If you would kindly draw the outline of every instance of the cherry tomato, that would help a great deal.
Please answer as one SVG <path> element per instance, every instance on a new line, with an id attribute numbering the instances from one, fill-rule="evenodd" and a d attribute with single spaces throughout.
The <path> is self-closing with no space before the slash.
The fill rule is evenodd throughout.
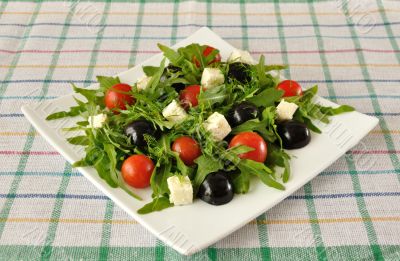
<path id="1" fill-rule="evenodd" d="M 258 134 L 254 132 L 241 132 L 233 137 L 229 144 L 229 148 L 241 145 L 244 145 L 249 147 L 254 148 L 254 150 L 239 155 L 240 158 L 245 159 L 253 160 L 259 162 L 263 162 L 266 160 L 267 154 L 267 145 L 263 138 Z"/>
<path id="2" fill-rule="evenodd" d="M 283 98 L 284 97 L 298 96 L 302 95 L 302 89 L 300 85 L 300 84 L 295 81 L 291 80 L 286 80 L 281 82 L 277 85 L 277 89 L 283 90 L 284 92 Z"/>
<path id="3" fill-rule="evenodd" d="M 210 46 L 208 46 L 204 49 L 203 54 L 203 56 L 206 57 L 211 54 L 212 51 L 216 49 L 215 48 Z M 208 63 L 210 64 L 221 61 L 221 55 L 218 53 L 212 61 Z M 200 67 L 200 63 L 196 57 L 193 57 L 193 61 L 196 65 L 196 67 Z"/>
<path id="4" fill-rule="evenodd" d="M 113 86 L 108 90 L 107 91 L 105 95 L 105 101 L 106 107 L 110 109 L 115 111 L 115 109 L 125 110 L 126 108 L 126 104 L 130 105 L 134 103 L 135 101 L 134 97 L 126 93 L 130 91 L 131 91 L 131 86 L 127 84 L 121 83 L 120 83 Z"/>
<path id="5" fill-rule="evenodd" d="M 202 153 L 199 145 L 196 141 L 190 137 L 186 136 L 182 136 L 182 137 L 177 138 L 172 145 L 172 151 L 178 152 L 179 156 L 184 163 L 189 166 L 194 164 L 194 160 L 199 157 Z"/>
<path id="6" fill-rule="evenodd" d="M 201 85 L 192 85 L 185 88 L 185 89 L 181 91 L 180 95 L 179 99 L 180 98 L 181 103 L 185 109 L 188 109 L 190 107 L 194 107 L 198 105 L 198 100 L 197 98 L 200 92 L 201 87 L 199 86 Z"/>
<path id="7" fill-rule="evenodd" d="M 137 188 L 144 188 L 150 186 L 150 179 L 155 166 L 151 159 L 144 155 L 132 155 L 125 160 L 122 165 L 121 171 L 124 181 L 131 186 Z"/>

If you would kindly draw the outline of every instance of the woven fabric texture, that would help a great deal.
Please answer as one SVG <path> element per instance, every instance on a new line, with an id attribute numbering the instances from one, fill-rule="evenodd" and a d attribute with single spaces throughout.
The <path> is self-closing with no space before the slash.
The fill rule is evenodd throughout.
<path id="1" fill-rule="evenodd" d="M 294 260 L 400 260 L 400 85 L 400 2 L 394 1 L 281 1 L 243 1 L 236 3 L 225 1 L 159 1 L 131 3 L 127 1 L 64 1 L 52 2 L 42 1 L 0 2 L 0 260 Z M 74 169 L 39 135 L 22 115 L 20 109 L 23 104 L 35 101 L 52 99 L 72 92 L 69 81 L 85 87 L 93 82 L 96 75 L 114 75 L 158 53 L 157 43 L 171 45 L 188 36 L 203 26 L 208 26 L 235 47 L 250 50 L 254 57 L 264 54 L 268 64 L 289 64 L 290 68 L 284 71 L 284 76 L 298 81 L 306 88 L 318 83 L 320 95 L 339 103 L 352 105 L 359 111 L 379 118 L 379 125 L 359 144 L 309 183 L 278 205 L 229 236 L 208 248 L 190 257 L 184 257 L 158 240 L 115 205 Z"/>

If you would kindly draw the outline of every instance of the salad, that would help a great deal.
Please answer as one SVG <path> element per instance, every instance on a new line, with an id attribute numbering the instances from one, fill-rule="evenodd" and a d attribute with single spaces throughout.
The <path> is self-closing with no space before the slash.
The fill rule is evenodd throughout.
<path id="1" fill-rule="evenodd" d="M 332 115 L 353 111 L 352 107 L 345 105 L 335 108 L 322 106 L 313 101 L 319 87 L 314 86 L 305 90 L 294 80 L 280 80 L 279 73 L 271 73 L 287 68 L 281 65 L 266 65 L 264 55 L 256 62 L 247 51 L 235 49 L 227 61 L 222 61 L 218 50 L 210 46 L 194 43 L 176 50 L 163 45 L 158 45 L 164 56 L 159 66 L 143 66 L 143 76 L 132 85 L 121 82 L 118 77 L 97 76 L 99 84 L 97 89 L 79 88 L 73 84 L 76 104 L 67 111 L 60 111 L 47 116 L 47 120 L 79 116 L 83 118 L 73 126 L 62 130 L 76 132 L 76 136 L 67 139 L 69 143 L 84 146 L 86 154 L 84 158 L 74 163 L 74 167 L 93 166 L 97 171 L 99 176 L 114 188 L 120 187 L 136 199 L 141 200 L 132 188 L 141 189 L 151 186 L 153 200 L 138 210 L 141 215 L 174 206 L 191 204 L 196 197 L 212 205 L 221 205 L 230 202 L 236 194 L 248 193 L 251 179 L 257 177 L 267 186 L 283 191 L 290 176 L 290 157 L 287 150 L 305 147 L 311 140 L 310 132 L 321 133 L 320 129 L 312 122 L 316 120 L 327 123 Z"/>

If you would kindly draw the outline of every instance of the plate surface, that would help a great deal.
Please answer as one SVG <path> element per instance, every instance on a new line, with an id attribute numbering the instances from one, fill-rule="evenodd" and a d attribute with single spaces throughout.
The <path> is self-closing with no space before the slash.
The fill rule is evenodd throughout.
<path id="1" fill-rule="evenodd" d="M 228 204 L 216 207 L 197 200 L 191 205 L 175 207 L 146 215 L 139 215 L 135 212 L 146 203 L 151 201 L 151 189 L 138 190 L 134 191 L 145 199 L 143 201 L 137 201 L 122 190 L 109 187 L 97 174 L 93 168 L 78 168 L 81 173 L 100 190 L 137 221 L 161 240 L 182 254 L 189 255 L 209 246 L 243 226 L 293 193 L 334 162 L 348 150 L 354 146 L 371 130 L 377 125 L 378 119 L 357 112 L 353 112 L 333 117 L 329 125 L 316 124 L 324 131 L 319 135 L 313 135 L 310 144 L 304 148 L 288 152 L 293 156 L 291 161 L 292 177 L 286 185 L 286 191 L 280 191 L 267 187 L 256 179 L 252 180 L 251 189 L 247 195 L 238 195 Z M 62 155 L 71 163 L 81 159 L 84 154 L 82 147 L 71 145 L 66 141 L 67 135 L 72 136 L 60 130 L 64 127 L 70 126 L 79 119 L 65 119 L 49 122 L 44 119 L 50 113 L 68 108 L 75 103 L 72 94 L 54 100 L 22 106 L 22 110 L 26 117 L 43 137 Z M 219 49 L 224 60 L 228 57 L 234 47 L 223 40 L 208 28 L 202 28 L 189 37 L 174 46 L 175 49 L 192 43 L 208 44 Z M 163 54 L 158 54 L 141 64 L 118 75 L 122 82 L 132 84 L 143 74 L 142 65 L 159 65 Z M 336 104 L 319 97 L 318 102 L 324 105 L 336 106 Z"/>

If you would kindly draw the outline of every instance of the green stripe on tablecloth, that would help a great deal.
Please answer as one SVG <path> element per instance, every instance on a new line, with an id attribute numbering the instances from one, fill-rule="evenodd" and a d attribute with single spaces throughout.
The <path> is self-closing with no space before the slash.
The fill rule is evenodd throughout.
<path id="1" fill-rule="evenodd" d="M 60 55 L 59 51 L 63 48 L 65 40 L 64 40 L 68 33 L 69 27 L 67 24 L 71 21 L 74 14 L 75 9 L 75 5 L 73 5 L 65 20 L 66 25 L 62 28 L 61 35 L 62 37 L 57 44 L 54 54 L 51 61 L 51 65 L 47 71 L 45 79 L 51 79 L 54 73 L 55 69 L 55 65 L 57 65 Z M 54 240 L 56 234 L 58 223 L 52 221 L 49 226 L 43 248 L 41 254 L 41 260 L 47 260 L 51 257 L 52 249 L 52 244 Z M 64 170 L 64 174 L 62 178 L 58 192 L 58 194 L 64 194 L 68 185 L 71 171 L 71 167 L 66 161 Z M 60 217 L 63 204 L 63 198 L 56 198 L 51 218 L 57 219 Z M 45 83 L 42 87 L 40 97 L 44 97 L 47 95 L 50 83 Z"/>
<path id="2" fill-rule="evenodd" d="M 207 14 L 207 27 L 212 28 L 212 0 L 207 0 L 206 6 Z"/>
<path id="3" fill-rule="evenodd" d="M 89 65 L 85 79 L 85 81 L 88 81 L 93 80 L 94 66 L 96 64 L 99 52 L 92 52 L 92 54 L 90 60 Z M 92 50 L 97 50 L 100 48 L 105 29 L 104 27 L 97 31 L 96 40 Z M 109 9 L 110 11 L 111 0 L 106 0 L 102 17 L 100 23 L 100 25 L 105 25 L 107 20 Z"/>
<path id="4" fill-rule="evenodd" d="M 240 12 L 242 27 L 242 49 L 247 50 L 249 49 L 249 44 L 247 40 L 248 36 L 247 20 L 246 13 L 246 5 L 245 7 L 246 2 L 245 0 L 241 0 L 240 3 Z"/>
<path id="5" fill-rule="evenodd" d="M 4 11 L 5 11 L 6 7 L 7 7 L 8 1 L 4 1 L 0 6 L 0 19 L 1 17 L 2 16 Z"/>
<path id="6" fill-rule="evenodd" d="M 327 260 L 326 251 L 326 249 L 323 241 L 320 227 L 318 223 L 319 222 L 314 222 L 310 224 L 313 233 L 313 237 L 316 248 L 317 256 L 318 260 Z M 312 197 L 308 197 L 305 199 L 308 213 L 310 220 L 318 220 L 318 215 L 315 207 L 315 203 Z M 310 182 L 305 185 L 304 186 L 304 191 L 306 196 L 311 195 L 312 195 L 312 186 L 311 182 Z"/>
<path id="7" fill-rule="evenodd" d="M 50 222 L 47 234 L 41 254 L 41 260 L 49 260 L 52 254 L 52 245 L 57 231 L 58 223 L 56 222 Z M 63 178 L 62 178 L 57 194 L 64 194 L 68 186 L 71 175 L 71 165 L 66 161 L 65 165 Z M 56 220 L 60 218 L 62 210 L 64 198 L 61 197 L 56 199 L 51 217 L 52 220 Z"/>
<path id="8" fill-rule="evenodd" d="M 134 34 L 134 38 L 133 43 L 131 49 L 132 52 L 129 59 L 128 66 L 129 68 L 135 65 L 137 56 L 137 52 L 139 44 L 141 31 L 141 25 L 143 20 L 144 8 L 145 7 L 144 2 L 145 1 L 141 0 L 139 5 L 139 9 L 136 20 L 136 26 Z"/>
<path id="9" fill-rule="evenodd" d="M 179 17 L 178 15 L 179 7 L 179 0 L 175 0 L 173 6 L 173 19 L 172 24 L 174 25 L 178 25 L 178 21 Z M 177 26 L 175 26 L 172 28 L 171 37 L 171 46 L 175 44 L 176 42 L 177 30 L 178 30 Z"/>
<path id="10" fill-rule="evenodd" d="M 282 57 L 284 64 L 290 64 L 287 52 L 286 39 L 285 41 L 284 27 L 280 27 L 284 24 L 282 18 L 280 14 L 281 13 L 279 4 L 279 0 L 275 0 L 275 9 L 277 22 L 278 26 L 279 24 L 278 31 L 280 37 L 280 41 L 282 53 Z M 318 223 L 312 223 L 311 226 L 312 231 L 318 259 L 321 260 L 326 260 L 326 250 L 322 239 L 320 227 Z M 310 197 L 306 197 L 306 203 L 307 209 L 310 219 L 318 219 L 316 211 L 315 206 L 314 200 Z M 312 186 L 310 182 L 304 186 L 305 195 L 312 195 Z M 286 78 L 291 79 L 290 69 L 285 70 L 284 74 Z M 314 26 L 315 29 L 315 23 Z"/>
<path id="11" fill-rule="evenodd" d="M 10 187 L 8 194 L 16 194 L 19 184 L 22 179 L 22 174 L 26 166 L 27 161 L 29 157 L 29 153 L 21 155 L 15 175 Z M 14 198 L 7 198 L 0 213 L 0 219 L 7 219 L 10 211 L 14 202 Z M 28 136 L 24 145 L 23 151 L 29 151 L 31 148 L 34 140 L 34 136 Z M 35 7 L 34 12 L 29 21 L 29 23 L 34 23 L 38 15 L 40 9 L 42 5 L 39 2 Z M 17 53 L 13 58 L 11 65 L 15 66 L 18 62 L 21 55 L 21 53 Z M 23 50 L 28 38 L 23 38 L 25 39 L 21 40 L 17 50 Z M 5 79 L 11 79 L 15 69 L 15 67 L 11 67 L 8 72 Z M 8 84 L 3 84 L 0 90 L 0 96 L 2 96 L 6 91 Z M 4 229 L 6 223 L 0 223 L 0 239 L 1 239 Z M 31 31 L 32 27 L 26 27 L 23 35 L 29 36 Z M 27 132 L 34 132 L 32 125 Z M 1 106 L 1 99 L 0 101 L 0 108 Z"/>
<path id="12" fill-rule="evenodd" d="M 107 260 L 109 255 L 109 244 L 111 236 L 112 225 L 110 222 L 106 222 L 103 224 L 102 231 L 102 237 L 100 245 L 99 258 L 99 260 Z M 114 205 L 113 201 L 109 200 L 108 199 L 106 206 L 104 220 L 112 220 L 113 215 Z"/>
<path id="13" fill-rule="evenodd" d="M 259 239 L 260 249 L 262 260 L 271 260 L 271 249 L 269 246 L 268 230 L 265 222 L 257 222 L 258 234 Z M 255 220 L 260 221 L 267 220 L 266 214 L 265 213 L 261 215 Z"/>
<path id="14" fill-rule="evenodd" d="M 386 14 L 384 7 L 381 0 L 377 0 L 378 6 L 380 10 L 381 17 L 383 21 L 386 25 L 385 24 L 385 29 L 387 33 L 387 35 L 390 39 L 389 40 L 391 44 L 393 50 L 397 52 L 394 53 L 399 64 L 400 62 L 400 50 L 396 40 L 391 38 L 394 36 L 393 31 L 391 27 L 388 23 L 389 21 Z M 400 162 L 398 156 L 395 154 L 389 156 L 392 162 L 392 164 L 396 170 L 397 177 L 400 182 Z M 387 149 L 393 148 L 395 147 L 391 136 L 390 134 L 384 134 L 384 137 L 387 144 Z"/>
<path id="15" fill-rule="evenodd" d="M 22 53 L 17 51 L 16 55 L 15 53 L 11 62 L 10 67 L 4 79 L 0 79 L 5 83 L 1 85 L 0 92 L 0 97 L 4 95 L 6 92 L 8 88 L 8 83 L 11 79 L 14 74 L 14 72 Z M 29 36 L 31 32 L 32 28 L 31 26 L 27 26 L 24 31 L 23 34 L 25 37 L 19 43 L 17 50 L 19 50 L 19 51 L 24 49 Z M 29 20 L 28 24 L 30 24 L 34 23 L 38 15 L 38 13 L 41 7 L 41 3 L 37 4 L 36 5 L 30 20 Z M 4 2 L 1 7 L 1 11 L 0 15 L 2 15 L 5 8 L 8 2 Z M 2 100 L 0 100 L 0 107 L 1 109 Z"/>
<path id="16" fill-rule="evenodd" d="M 379 245 L 374 227 L 373 222 L 369 221 L 365 221 L 364 223 L 374 256 L 376 260 L 382 260 L 382 252 Z M 353 186 L 355 186 L 355 192 L 362 192 L 360 182 L 357 174 L 356 167 L 354 163 L 354 159 L 352 155 L 348 155 L 346 158 L 347 164 L 351 167 L 352 173 L 351 177 L 352 177 Z M 369 218 L 369 215 L 364 198 L 362 197 L 356 197 L 357 204 L 362 217 Z M 349 26 L 349 32 L 356 38 L 353 38 L 353 43 L 355 48 L 362 48 L 356 32 L 353 26 Z M 353 23 L 352 19 L 349 13 L 347 2 L 344 0 L 342 4 L 342 8 L 344 13 L 346 17 L 346 21 L 349 25 Z M 375 112 L 381 112 L 380 104 L 377 99 L 371 97 L 371 102 Z M 376 95 L 374 88 L 371 82 L 366 82 L 367 90 L 370 95 Z M 369 80 L 370 76 L 368 69 L 365 67 L 360 67 L 364 78 Z M 383 129 L 388 129 L 384 117 L 380 117 L 379 125 Z M 357 57 L 360 64 L 364 64 L 365 60 L 364 56 L 362 52 L 358 52 Z M 388 140 L 392 141 L 390 135 L 384 135 L 388 138 L 384 137 L 389 148 Z"/>
<path id="17" fill-rule="evenodd" d="M 281 47 L 283 64 L 287 65 L 289 64 L 287 50 L 286 42 L 284 32 L 284 28 L 282 27 L 283 23 L 283 21 L 281 16 L 281 12 L 279 2 L 281 1 L 277 0 L 274 0 L 274 7 L 276 15 L 277 24 L 278 26 L 277 28 L 279 36 L 280 46 Z M 288 79 L 291 79 L 290 67 L 289 69 L 283 70 L 284 77 Z"/>
<path id="18" fill-rule="evenodd" d="M 329 260 L 373 260 L 373 256 L 371 256 L 369 245 L 352 245 L 350 246 L 335 246 L 327 247 Z M 0 245 L 0 260 L 36 260 L 40 257 L 41 246 L 23 245 Z M 97 254 L 98 247 L 80 246 L 71 247 L 63 246 L 54 246 L 52 260 L 93 260 Z M 275 247 L 270 250 L 272 250 L 272 260 L 315 260 L 315 247 Z M 125 260 L 131 258 L 131 260 L 153 260 L 148 257 L 153 255 L 154 251 L 154 247 L 109 247 L 111 260 Z M 258 260 L 259 258 L 256 254 L 259 248 L 219 248 L 220 260 Z M 399 245 L 382 245 L 383 254 L 386 260 L 399 260 Z M 176 251 L 172 250 L 175 254 L 171 254 L 171 260 L 200 261 L 207 260 L 207 256 L 206 252 L 202 251 L 189 257 L 180 256 Z"/>
<path id="19" fill-rule="evenodd" d="M 394 38 L 394 34 L 386 14 L 385 9 L 383 5 L 382 0 L 377 0 L 377 4 L 379 8 L 382 20 L 386 25 L 385 24 L 385 29 L 390 40 L 393 50 L 398 51 L 394 53 L 397 59 L 398 63 L 400 63 L 400 57 L 399 46 L 397 42 Z"/>
<path id="20" fill-rule="evenodd" d="M 319 260 L 326 260 L 327 258 L 326 248 L 322 239 L 320 226 L 317 222 L 311 224 L 312 229 L 315 235 L 319 235 L 315 238 L 315 242 L 317 247 L 317 256 Z M 313 26 L 315 35 L 321 35 L 319 24 L 317 18 L 315 14 L 315 9 L 312 1 L 310 1 L 308 5 Z M 307 205 L 310 216 L 310 218 L 318 220 L 318 215 L 316 211 L 314 201 L 307 200 Z M 328 91 L 329 95 L 336 98 L 336 94 L 332 82 L 327 82 Z M 324 66 L 323 69 L 324 76 L 326 80 L 331 80 L 331 74 L 328 66 Z M 325 50 L 324 43 L 322 38 L 317 37 L 317 44 L 319 50 Z M 312 195 L 312 186 L 310 182 L 309 184 L 305 185 L 304 189 L 306 194 Z M 321 64 L 328 64 L 325 53 L 321 52 L 319 54 L 320 56 Z"/>

